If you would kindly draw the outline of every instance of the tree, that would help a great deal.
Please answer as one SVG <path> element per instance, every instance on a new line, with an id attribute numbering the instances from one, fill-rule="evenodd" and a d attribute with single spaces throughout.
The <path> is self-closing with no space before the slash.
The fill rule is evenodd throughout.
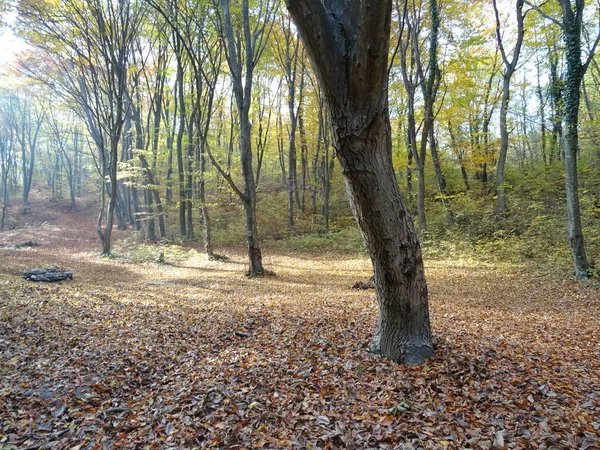
<path id="1" fill-rule="evenodd" d="M 78 124 L 71 118 L 67 118 L 71 120 L 67 120 L 63 117 L 61 122 L 55 113 L 53 116 L 49 118 L 47 126 L 51 136 L 51 139 L 55 147 L 57 162 L 59 158 L 66 171 L 68 186 L 69 184 L 70 205 L 71 209 L 75 207 L 76 188 L 75 186 L 76 180 L 75 175 L 76 165 L 75 163 L 80 144 L 77 129 Z"/>
<path id="2" fill-rule="evenodd" d="M 425 201 L 425 169 L 427 142 L 429 135 L 429 127 L 433 126 L 433 116 L 434 88 L 437 89 L 435 79 L 439 75 L 432 70 L 427 85 L 424 84 L 425 71 L 421 59 L 423 42 L 420 36 L 423 28 L 421 5 L 417 6 L 414 0 L 404 0 L 402 4 L 396 0 L 396 12 L 399 23 L 397 51 L 400 57 L 400 66 L 407 100 L 407 138 L 409 150 L 408 156 L 409 160 L 407 176 L 409 184 L 412 171 L 411 165 L 413 158 L 416 164 L 417 176 L 417 214 L 420 234 L 424 232 L 426 228 Z M 417 92 L 420 85 L 425 98 L 425 115 L 422 125 L 422 138 L 420 147 L 417 142 L 418 131 L 417 120 Z M 437 33 L 432 31 L 432 42 L 436 40 Z M 429 80 L 435 81 L 430 85 Z"/>
<path id="3" fill-rule="evenodd" d="M 219 171 L 227 180 L 242 202 L 245 211 L 246 237 L 249 260 L 249 268 L 248 275 L 252 277 L 264 273 L 260 244 L 256 215 L 256 178 L 254 172 L 251 133 L 250 110 L 252 99 L 252 92 L 254 71 L 265 49 L 273 23 L 274 15 L 279 7 L 279 0 L 259 0 L 257 7 L 257 20 L 251 22 L 249 0 L 241 0 L 241 30 L 235 30 L 233 21 L 230 0 L 219 0 L 220 10 L 222 14 L 221 27 L 227 60 L 230 71 L 235 101 L 239 117 L 240 131 L 240 146 L 242 173 L 244 184 L 244 191 L 237 188 L 231 177 L 220 166 L 215 159 L 211 157 Z"/>
<path id="4" fill-rule="evenodd" d="M 301 107 L 301 102 L 296 103 L 297 98 L 298 70 L 301 64 L 302 52 L 299 37 L 293 32 L 289 18 L 282 19 L 281 30 L 282 38 L 277 40 L 275 44 L 275 52 L 279 65 L 283 68 L 285 80 L 288 88 L 288 110 L 290 126 L 289 130 L 288 171 L 288 224 L 290 232 L 294 232 L 294 201 L 299 209 L 301 207 L 298 190 L 296 134 Z M 302 96 L 302 83 L 300 83 L 300 99 Z"/>
<path id="5" fill-rule="evenodd" d="M 0 191 L 2 199 L 2 209 L 0 215 L 0 232 L 4 231 L 5 223 L 6 211 L 9 205 L 9 174 L 11 165 L 14 158 L 14 129 L 8 125 L 6 118 L 7 112 L 7 103 L 6 98 L 2 98 L 2 105 L 0 105 L 0 112 L 2 119 L 0 123 L 0 174 L 1 180 Z"/>
<path id="6" fill-rule="evenodd" d="M 53 87 L 58 95 L 69 97 L 74 110 L 84 118 L 89 131 L 98 149 L 98 169 L 103 181 L 101 193 L 101 206 L 97 222 L 97 232 L 101 242 L 103 255 L 109 255 L 111 248 L 111 237 L 118 195 L 117 176 L 118 150 L 127 113 L 126 97 L 131 48 L 136 38 L 145 13 L 144 5 L 134 0 L 127 0 L 116 2 L 105 0 L 67 0 L 60 6 L 34 0 L 25 0 L 20 3 L 20 10 L 24 31 L 31 43 L 42 50 L 50 58 L 43 67 L 28 67 L 28 73 Z M 102 228 L 104 215 L 106 215 L 106 226 Z M 106 194 L 110 199 L 106 210 Z"/>
<path id="7" fill-rule="evenodd" d="M 520 54 L 524 36 L 524 19 L 527 13 L 523 13 L 524 0 L 516 0 L 515 5 L 515 10 L 517 23 L 516 42 L 510 58 L 505 48 L 501 30 L 501 26 L 500 17 L 497 5 L 497 0 L 493 0 L 496 22 L 496 36 L 497 44 L 501 54 L 505 69 L 503 75 L 503 90 L 500 108 L 500 123 L 501 145 L 500 152 L 498 157 L 496 183 L 497 203 L 497 212 L 500 216 L 504 215 L 506 211 L 504 177 L 506 160 L 508 152 L 509 140 L 509 135 L 507 123 L 507 119 L 510 96 L 510 85 L 512 76 L 516 70 Z"/>
<path id="8" fill-rule="evenodd" d="M 332 123 L 334 147 L 344 175 L 352 210 L 359 225 L 373 264 L 379 305 L 378 329 L 372 343 L 373 350 L 399 363 L 420 364 L 433 355 L 426 283 L 420 246 L 412 219 L 402 199 L 392 164 L 391 135 L 388 107 L 388 52 L 389 48 L 392 0 L 354 0 L 350 1 L 286 0 L 290 12 L 304 41 L 329 107 Z"/>
<path id="9" fill-rule="evenodd" d="M 535 5 L 530 5 L 545 17 L 551 20 L 561 28 L 565 44 L 566 66 L 563 107 L 562 142 L 564 157 L 569 242 L 574 261 L 575 273 L 578 278 L 586 279 L 588 275 L 589 265 L 586 254 L 582 225 L 577 162 L 579 151 L 579 112 L 582 81 L 600 40 L 600 30 L 597 30 L 596 38 L 590 43 L 586 59 L 582 62 L 582 35 L 589 36 L 589 31 L 584 28 L 584 16 L 585 0 L 572 1 L 568 0 L 559 0 L 562 16 L 560 21 L 547 14 L 539 7 Z"/>

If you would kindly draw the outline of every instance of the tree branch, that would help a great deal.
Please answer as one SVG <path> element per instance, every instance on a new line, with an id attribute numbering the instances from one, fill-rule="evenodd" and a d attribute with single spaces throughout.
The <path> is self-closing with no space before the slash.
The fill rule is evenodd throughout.
<path id="1" fill-rule="evenodd" d="M 540 6 L 543 6 L 546 2 L 539 6 L 532 4 L 530 1 L 526 0 L 523 2 L 537 12 L 543 17 L 551 21 L 560 27 L 564 30 L 564 26 L 560 21 L 541 10 Z"/>

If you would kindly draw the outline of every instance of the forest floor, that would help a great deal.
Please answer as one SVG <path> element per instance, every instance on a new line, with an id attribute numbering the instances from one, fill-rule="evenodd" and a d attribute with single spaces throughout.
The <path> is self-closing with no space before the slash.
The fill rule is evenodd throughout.
<path id="1" fill-rule="evenodd" d="M 366 347 L 376 325 L 377 308 L 374 291 L 352 290 L 353 283 L 370 275 L 367 258 L 338 255 L 302 256 L 265 251 L 265 265 L 276 275 L 247 280 L 243 251 L 226 251 L 229 262 L 208 261 L 201 253 L 189 253 L 166 265 L 99 258 L 93 205 L 72 210 L 38 202 L 20 220 L 24 226 L 0 234 L 0 301 L 0 449 L 112 449 L 271 448 L 354 449 L 365 448 L 600 449 L 600 296 L 597 288 L 559 273 L 535 272 L 516 266 L 495 267 L 471 260 L 426 260 L 433 329 L 439 340 L 435 358 L 422 367 L 402 367 L 368 353 Z M 56 284 L 36 284 L 20 278 L 26 268 L 49 266 L 73 270 L 75 279 Z M 17 249 L 8 246 L 32 240 L 40 246 Z M 125 239 L 129 232 L 115 232 L 115 240 Z"/>

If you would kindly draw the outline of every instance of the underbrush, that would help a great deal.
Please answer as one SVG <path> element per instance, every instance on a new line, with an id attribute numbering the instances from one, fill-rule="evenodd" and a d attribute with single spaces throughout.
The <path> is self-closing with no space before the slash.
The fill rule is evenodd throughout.
<path id="1" fill-rule="evenodd" d="M 268 242 L 268 246 L 281 250 L 289 252 L 333 253 L 354 254 L 365 253 L 362 237 L 359 230 L 355 227 L 346 227 L 348 228 L 330 230 L 328 233 L 315 233 L 291 236 L 287 238 L 278 240 L 272 240 Z"/>
<path id="2" fill-rule="evenodd" d="M 561 198 L 550 199 L 524 193 L 510 197 L 510 209 L 504 217 L 498 217 L 495 211 L 495 198 L 491 197 L 461 195 L 452 199 L 452 206 L 454 213 L 454 222 L 450 222 L 448 212 L 444 206 L 439 204 L 430 204 L 428 211 L 428 229 L 423 241 L 427 256 L 444 258 L 461 255 L 470 255 L 482 261 L 530 264 L 571 271 L 572 259 L 568 239 L 566 209 Z M 587 197 L 583 202 L 583 223 L 586 246 L 589 262 L 593 267 L 595 258 L 600 250 L 600 228 L 596 225 L 597 221 L 592 208 L 586 208 L 585 202 L 590 201 Z"/>
<path id="3" fill-rule="evenodd" d="M 427 230 L 421 237 L 424 254 L 427 259 L 470 259 L 492 263 L 506 263 L 555 269 L 566 272 L 571 270 L 572 258 L 568 242 L 563 170 L 560 164 L 523 171 L 509 170 L 507 174 L 507 214 L 501 217 L 497 216 L 493 180 L 485 186 L 479 181 L 472 179 L 470 191 L 465 192 L 460 178 L 449 177 L 449 195 L 443 204 L 435 192 L 427 191 L 426 206 Z M 312 253 L 366 254 L 362 237 L 353 219 L 344 192 L 339 188 L 331 200 L 330 231 L 324 232 L 320 204 L 316 209 L 317 213 L 313 216 L 307 201 L 306 213 L 296 210 L 294 231 L 290 232 L 287 221 L 287 192 L 278 192 L 261 195 L 258 207 L 258 221 L 260 238 L 265 249 L 293 253 L 301 252 Z M 243 249 L 246 245 L 243 209 L 234 199 L 228 202 L 214 202 L 210 209 L 213 227 L 213 242 L 216 247 Z M 585 241 L 589 260 L 593 266 L 600 249 L 600 229 L 597 225 L 600 214 L 600 189 L 593 173 L 584 173 L 581 182 L 581 200 Z M 199 225 L 194 239 L 172 240 L 182 245 L 165 249 L 165 260 L 185 258 L 186 247 L 202 248 Z M 126 250 L 128 259 L 150 261 L 157 259 L 157 247 L 142 245 Z M 169 236 L 178 234 L 173 220 Z M 409 205 L 416 223 L 416 213 L 413 203 Z M 435 181 L 430 179 L 427 186 L 435 186 Z"/>
<path id="4" fill-rule="evenodd" d="M 207 260 L 207 256 L 201 253 L 197 249 L 169 243 L 157 244 L 142 242 L 140 236 L 136 234 L 132 234 L 131 236 L 116 243 L 113 247 L 110 258 L 133 263 L 148 263 L 171 264 L 194 260 Z"/>

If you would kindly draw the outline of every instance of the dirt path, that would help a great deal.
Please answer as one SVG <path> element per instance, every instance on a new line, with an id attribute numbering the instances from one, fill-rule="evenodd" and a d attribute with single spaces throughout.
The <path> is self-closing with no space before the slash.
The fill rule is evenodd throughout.
<path id="1" fill-rule="evenodd" d="M 435 359 L 423 367 L 400 367 L 369 354 L 364 350 L 377 321 L 374 292 L 350 290 L 350 286 L 370 273 L 366 259 L 300 257 L 266 254 L 265 263 L 277 276 L 251 280 L 244 278 L 245 257 L 234 253 L 229 263 L 213 262 L 195 253 L 170 265 L 138 264 L 98 258 L 92 206 L 78 213 L 41 207 L 50 220 L 41 220 L 32 209 L 29 227 L 0 235 L 0 245 L 31 241 L 42 244 L 29 250 L 0 250 L 0 449 L 27 448 L 96 449 L 179 448 L 600 448 L 600 298 L 596 289 L 576 281 L 509 268 L 496 268 L 463 261 L 428 261 L 427 266 L 434 330 L 440 340 Z M 25 268 L 51 265 L 74 270 L 74 281 L 53 285 L 32 284 L 18 277 Z"/>

